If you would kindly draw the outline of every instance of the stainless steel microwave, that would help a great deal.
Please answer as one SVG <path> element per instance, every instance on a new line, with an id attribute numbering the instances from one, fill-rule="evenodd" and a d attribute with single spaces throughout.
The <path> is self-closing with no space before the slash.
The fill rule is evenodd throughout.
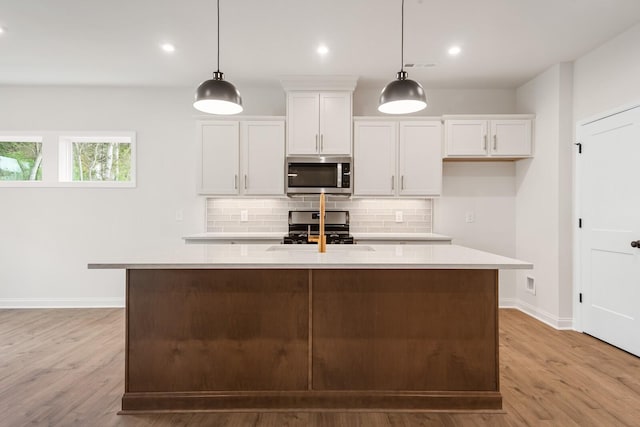
<path id="1" fill-rule="evenodd" d="M 352 191 L 351 166 L 351 157 L 336 157 L 324 156 L 311 158 L 303 157 L 288 157 L 286 164 L 286 191 L 288 195 L 318 194 L 323 192 L 327 194 L 334 194 L 351 195 Z"/>

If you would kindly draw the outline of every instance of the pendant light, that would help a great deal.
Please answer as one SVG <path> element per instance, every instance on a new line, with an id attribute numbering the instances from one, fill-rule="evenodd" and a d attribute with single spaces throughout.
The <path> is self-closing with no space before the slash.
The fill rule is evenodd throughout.
<path id="1" fill-rule="evenodd" d="M 217 30 L 218 34 L 217 41 L 217 69 L 213 74 L 213 78 L 202 83 L 197 89 L 193 106 L 198 110 L 206 113 L 224 115 L 236 114 L 243 111 L 242 100 L 240 93 L 232 83 L 224 80 L 224 76 L 219 67 L 220 47 L 220 0 L 217 0 Z"/>
<path id="2" fill-rule="evenodd" d="M 407 74 L 404 70 L 404 0 L 402 0 L 402 24 L 401 47 L 401 70 L 397 74 L 397 79 L 386 85 L 382 91 L 379 100 L 378 111 L 390 114 L 404 114 L 416 112 L 426 108 L 427 104 L 424 90 L 418 82 L 407 78 Z"/>

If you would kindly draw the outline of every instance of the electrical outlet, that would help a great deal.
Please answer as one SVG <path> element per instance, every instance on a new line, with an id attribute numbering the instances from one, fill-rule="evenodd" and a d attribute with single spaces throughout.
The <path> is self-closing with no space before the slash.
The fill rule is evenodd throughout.
<path id="1" fill-rule="evenodd" d="M 240 221 L 243 222 L 248 222 L 248 210 L 241 210 L 240 217 Z"/>
<path id="2" fill-rule="evenodd" d="M 395 214 L 395 222 L 399 223 L 403 222 L 403 211 L 396 211 Z"/>
<path id="3" fill-rule="evenodd" d="M 466 223 L 474 223 L 475 221 L 475 213 L 472 211 L 466 212 L 465 219 Z"/>
<path id="4" fill-rule="evenodd" d="M 183 221 L 183 210 L 181 209 L 177 209 L 175 213 L 175 219 L 178 223 L 179 222 Z"/>

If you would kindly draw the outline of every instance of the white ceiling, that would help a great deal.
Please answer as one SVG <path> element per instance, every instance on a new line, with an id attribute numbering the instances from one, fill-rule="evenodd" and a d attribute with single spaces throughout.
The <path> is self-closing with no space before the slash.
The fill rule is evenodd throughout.
<path id="1" fill-rule="evenodd" d="M 0 37 L 0 84 L 48 84 L 194 86 L 210 77 L 216 66 L 216 1 L 210 0 L 0 0 L 0 26 L 6 30 Z M 640 0 L 405 0 L 405 63 L 436 63 L 436 68 L 408 69 L 410 78 L 420 81 L 426 88 L 514 88 L 553 64 L 575 59 L 640 21 Z M 393 79 L 400 66 L 400 0 L 221 0 L 221 70 L 235 85 L 276 83 L 285 75 L 351 74 L 360 77 L 359 83 L 383 84 Z M 458 58 L 450 58 L 445 51 L 454 43 L 463 47 L 463 53 Z M 163 40 L 176 44 L 176 52 L 169 56 L 158 47 Z M 320 42 L 326 43 L 331 51 L 324 59 L 314 50 Z"/>

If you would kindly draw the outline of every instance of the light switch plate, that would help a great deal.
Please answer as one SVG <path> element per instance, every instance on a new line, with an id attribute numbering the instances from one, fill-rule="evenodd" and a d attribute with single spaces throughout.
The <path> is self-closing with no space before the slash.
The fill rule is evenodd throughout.
<path id="1" fill-rule="evenodd" d="M 243 222 L 248 222 L 248 210 L 241 210 L 240 217 L 240 221 Z"/>
<path id="2" fill-rule="evenodd" d="M 399 223 L 403 222 L 403 211 L 396 211 L 395 214 L 395 222 Z"/>

